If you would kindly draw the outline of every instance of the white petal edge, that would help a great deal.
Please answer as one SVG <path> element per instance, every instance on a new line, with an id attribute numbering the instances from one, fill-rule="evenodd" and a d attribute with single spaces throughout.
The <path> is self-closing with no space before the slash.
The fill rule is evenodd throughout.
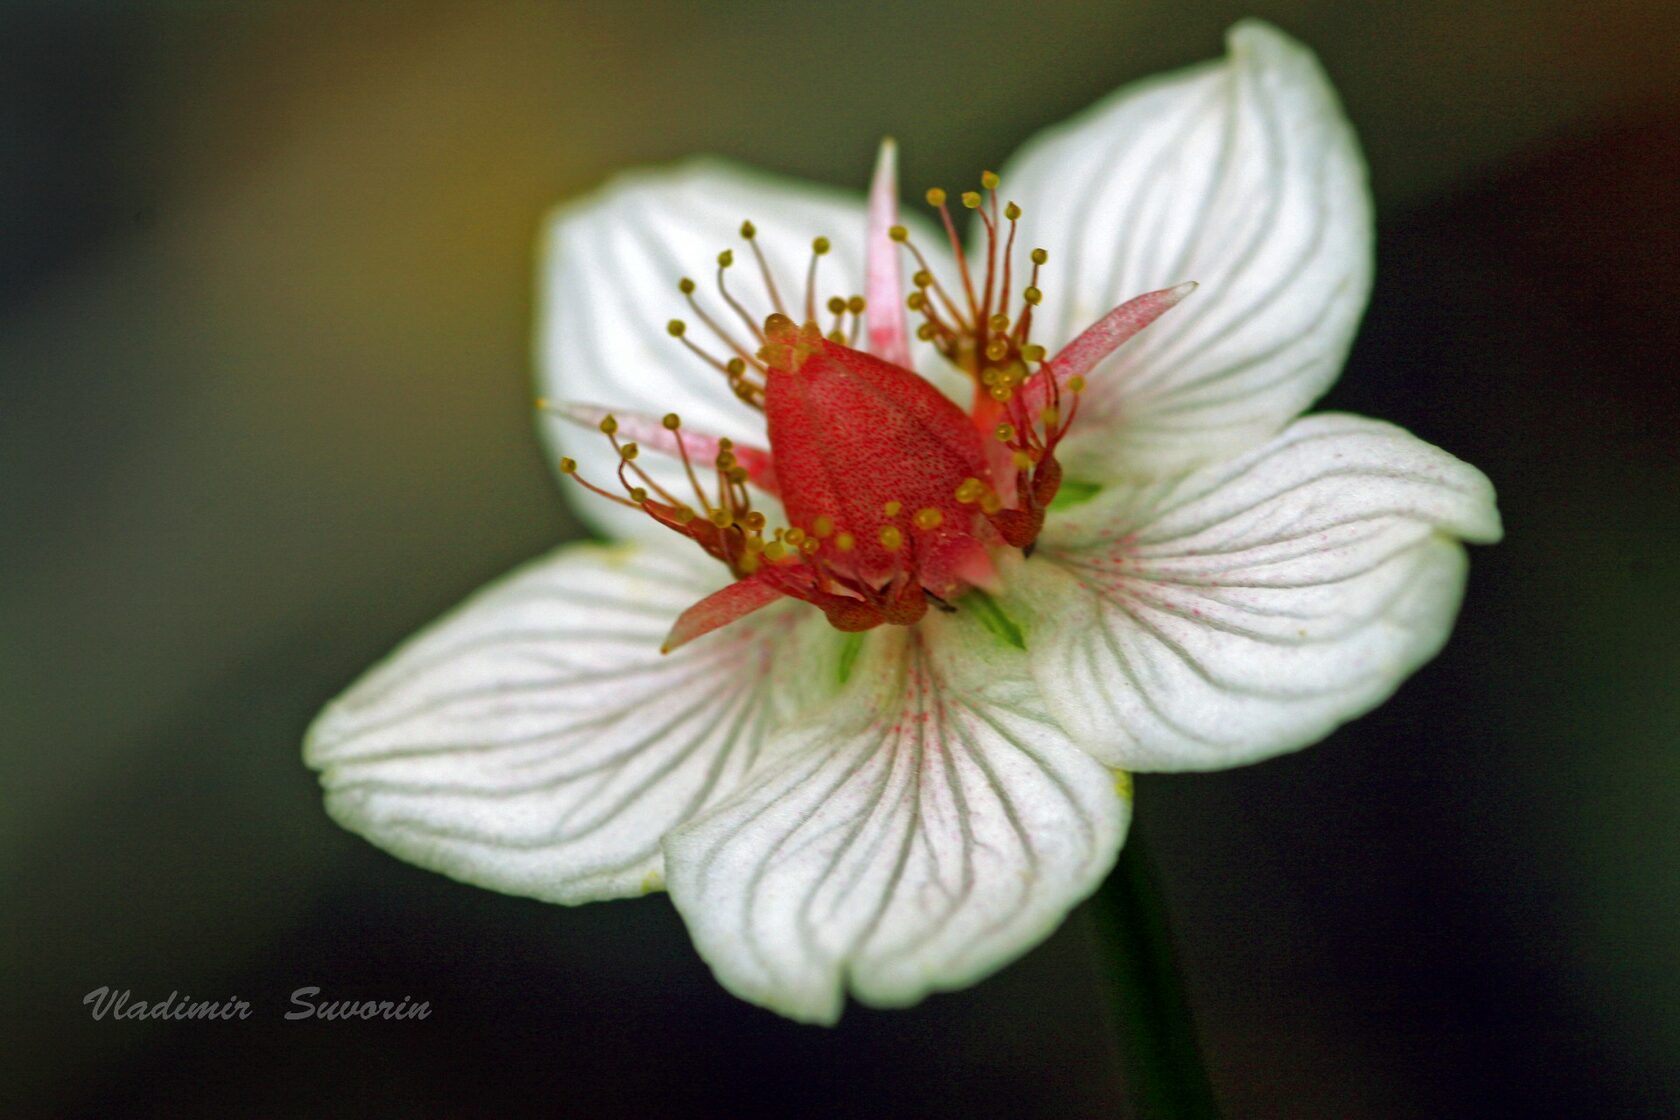
<path id="1" fill-rule="evenodd" d="M 1025 633 L 1032 667 L 1052 711 L 1073 736 L 1103 761 L 1132 770 L 1206 770 L 1247 763 L 1307 745 L 1383 701 L 1446 641 L 1461 601 L 1466 565 L 1461 540 L 1490 544 L 1502 534 L 1491 484 L 1477 469 L 1391 425 L 1349 415 L 1325 414 L 1301 419 L 1272 441 L 1229 462 L 1145 486 L 1110 491 L 1084 505 L 1053 514 L 1035 557 L 1005 570 L 1008 612 Z"/>
<path id="2" fill-rule="evenodd" d="M 1094 370 L 1062 457 L 1071 477 L 1100 482 L 1121 475 L 1152 475 L 1226 457 L 1271 437 L 1331 386 L 1344 361 L 1371 289 L 1373 227 L 1364 160 L 1336 96 L 1311 52 L 1267 23 L 1246 20 L 1230 30 L 1228 58 L 1139 82 L 1032 141 L 1004 169 L 1004 189 L 1027 209 L 1022 236 L 1051 253 L 1040 279 L 1046 300 L 1035 315 L 1034 337 L 1053 353 L 1105 312 L 1142 293 L 1194 280 L 1200 290 Z"/>
<path id="3" fill-rule="evenodd" d="M 908 1006 L 933 991 L 967 986 L 1009 962 L 1053 931 L 1068 910 L 1094 890 L 1113 864 L 1130 812 L 1114 773 L 1077 748 L 1044 711 L 1019 651 L 986 631 L 970 612 L 929 619 L 912 631 L 888 628 L 869 634 L 845 692 L 776 739 L 776 752 L 787 758 L 721 805 L 672 833 L 666 840 L 670 892 L 703 957 L 729 991 L 794 1019 L 828 1024 L 838 1020 L 848 988 L 861 1002 L 878 1007 Z"/>
<path id="4" fill-rule="evenodd" d="M 713 320 L 750 353 L 758 348 L 745 322 L 719 297 L 716 281 L 718 253 L 730 248 L 736 261 L 726 274 L 729 291 L 759 324 L 774 309 L 749 243 L 739 235 L 743 220 L 751 220 L 785 307 L 801 319 L 813 238 L 826 236 L 832 248 L 819 262 L 816 285 L 818 318 L 827 327 L 832 317 L 823 308 L 829 296 L 863 293 L 866 216 L 864 195 L 763 173 L 714 158 L 695 158 L 672 166 L 623 172 L 595 191 L 557 207 L 546 221 L 538 249 L 536 352 L 538 397 L 658 415 L 676 411 L 686 425 L 748 443 L 764 442 L 763 416 L 735 398 L 723 376 L 667 333 L 670 320 L 683 319 L 689 339 L 722 361 L 733 355 L 692 311 L 677 285 L 684 276 L 696 281 L 695 297 Z M 603 435 L 545 416 L 540 425 L 552 455 L 574 457 L 583 476 L 616 492 L 617 458 Z M 574 505 L 586 522 L 613 538 L 650 540 L 669 533 L 639 512 L 579 492 Z M 680 497 L 690 492 L 679 463 L 650 455 L 639 464 Z M 904 219 L 940 261 L 930 226 L 917 214 Z"/>
<path id="5" fill-rule="evenodd" d="M 821 686 L 822 671 L 782 680 L 774 666 L 796 648 L 809 667 L 839 643 L 808 631 L 813 612 L 774 608 L 664 658 L 659 643 L 679 611 L 728 579 L 723 567 L 674 540 L 666 547 L 569 544 L 490 585 L 400 647 L 325 709 L 307 733 L 305 760 L 319 771 L 329 813 L 338 823 L 406 861 L 490 889 L 568 904 L 647 893 L 662 884 L 661 836 L 690 815 L 722 798 L 765 759 L 769 730 Z"/>

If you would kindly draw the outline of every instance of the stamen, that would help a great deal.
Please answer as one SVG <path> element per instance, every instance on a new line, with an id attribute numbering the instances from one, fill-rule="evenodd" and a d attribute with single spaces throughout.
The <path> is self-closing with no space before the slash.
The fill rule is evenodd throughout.
<path id="1" fill-rule="evenodd" d="M 756 239 L 757 229 L 751 221 L 743 221 L 739 233 L 750 245 L 759 266 L 766 288 L 776 312 L 785 315 L 786 311 L 763 253 Z"/>
<path id="2" fill-rule="evenodd" d="M 890 232 L 893 240 L 905 245 L 917 261 L 920 270 L 915 274 L 917 278 L 926 277 L 929 282 L 926 286 L 918 283 L 917 287 L 930 287 L 946 308 L 953 321 L 959 324 L 964 324 L 963 316 L 932 270 L 923 254 L 909 238 L 906 228 L 902 226 L 894 226 Z"/>
<path id="3" fill-rule="evenodd" d="M 734 358 L 727 363 L 717 358 L 694 343 L 686 335 L 686 324 L 681 320 L 672 319 L 667 326 L 668 334 L 677 339 L 693 354 L 712 367 L 725 375 L 740 396 L 736 383 L 744 372 L 745 365 L 740 358 Z"/>
<path id="4" fill-rule="evenodd" d="M 1009 223 L 1009 230 L 1003 252 L 1003 278 L 998 303 L 1000 307 L 1008 307 L 1011 291 L 1013 247 L 1017 230 L 1017 224 L 1022 212 L 1017 204 L 1009 202 L 1003 214 Z"/>
<path id="5" fill-rule="evenodd" d="M 810 321 L 816 319 L 815 286 L 818 260 L 829 252 L 831 246 L 828 238 L 819 236 L 812 242 L 812 256 L 807 271 L 805 298 L 805 320 Z"/>
<path id="6" fill-rule="evenodd" d="M 679 281 L 679 288 L 691 308 L 699 319 L 703 323 L 730 349 L 745 361 L 751 358 L 750 350 L 736 341 L 734 337 L 724 330 L 699 304 L 694 296 L 695 284 L 692 279 L 685 277 Z"/>
<path id="7" fill-rule="evenodd" d="M 559 468 L 562 473 L 595 494 L 612 502 L 628 508 L 640 510 L 640 505 L 592 483 L 579 474 L 576 461 L 569 457 L 562 457 L 559 462 Z"/>
<path id="8" fill-rule="evenodd" d="M 934 188 L 927 192 L 927 202 L 938 209 L 950 243 L 952 247 L 969 305 L 972 321 L 979 322 L 983 317 L 977 304 L 965 253 L 946 204 L 946 194 L 942 189 Z"/>
<path id="9" fill-rule="evenodd" d="M 725 283 L 725 271 L 733 265 L 734 261 L 733 251 L 726 249 L 719 253 L 718 260 L 717 284 L 720 294 L 741 319 L 755 338 L 762 344 L 763 336 L 759 326 L 753 318 L 728 290 Z"/>

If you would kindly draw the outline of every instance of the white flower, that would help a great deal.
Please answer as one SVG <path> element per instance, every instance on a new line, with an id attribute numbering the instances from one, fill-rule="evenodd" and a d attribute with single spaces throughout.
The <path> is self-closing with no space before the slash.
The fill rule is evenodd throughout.
<path id="1" fill-rule="evenodd" d="M 623 177 L 552 218 L 545 265 L 539 364 L 563 472 L 609 496 L 581 507 L 620 545 L 569 544 L 493 585 L 397 651 L 321 714 L 305 747 L 336 820 L 404 859 L 495 889 L 571 904 L 668 888 L 701 953 L 730 991 L 797 1019 L 834 1022 L 847 992 L 874 1006 L 900 1006 L 983 977 L 1045 937 L 1111 868 L 1130 812 L 1126 771 L 1228 767 L 1300 747 L 1380 702 L 1446 640 L 1464 585 L 1463 541 L 1492 542 L 1501 534 L 1490 483 L 1475 469 L 1387 424 L 1342 414 L 1296 418 L 1337 376 L 1370 288 L 1372 227 L 1362 160 L 1333 93 L 1309 52 L 1264 24 L 1235 28 L 1228 58 L 1130 87 L 1032 143 L 1000 175 L 1014 206 L 1000 210 L 992 174 L 965 201 L 978 217 L 965 272 L 929 222 L 896 219 L 894 153 L 885 147 L 865 224 L 865 200 L 705 162 Z M 714 280 L 676 282 L 708 261 L 751 218 Z M 913 249 L 911 306 L 925 342 L 911 339 L 899 267 Z"/>

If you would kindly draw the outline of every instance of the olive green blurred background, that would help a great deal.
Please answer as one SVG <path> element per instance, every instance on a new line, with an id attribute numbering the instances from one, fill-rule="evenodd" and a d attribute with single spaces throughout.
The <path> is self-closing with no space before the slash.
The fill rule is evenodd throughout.
<path id="1" fill-rule="evenodd" d="M 1036 5 L 979 0 L 959 5 L 209 3 L 0 5 L 0 1114 L 9 1115 L 687 1115 L 1100 1116 L 1127 1107 L 1084 914 L 996 979 L 899 1014 L 852 1009 L 836 1032 L 796 1027 L 732 1000 L 711 982 L 664 898 L 567 910 L 465 888 L 397 863 L 329 823 L 297 747 L 313 711 L 393 643 L 488 578 L 580 530 L 560 502 L 534 433 L 529 404 L 533 236 L 544 209 L 624 166 L 708 150 L 825 181 L 860 186 L 880 134 L 900 138 L 907 189 L 968 181 L 1027 137 L 1126 80 L 1218 54 L 1224 27 L 1249 13 L 1269 17 L 1319 51 L 1367 147 L 1381 219 L 1377 295 L 1345 378 L 1326 403 L 1391 418 L 1484 468 L 1499 487 L 1510 539 L 1474 556 L 1467 609 L 1452 645 L 1389 705 L 1309 752 L 1234 773 L 1139 780 L 1139 818 L 1163 873 L 1211 1069 L 1232 1117 L 1669 1116 L 1680 1110 L 1680 475 L 1677 389 L 1680 103 L 1673 80 L 1680 10 L 1670 3 L 1218 3 L 1202 0 Z M 241 1024 L 91 1023 L 80 997 L 105 983 L 145 998 L 243 996 L 259 1013 Z M 286 995 L 305 983 L 348 997 L 429 999 L 426 1023 L 283 1023 Z"/>

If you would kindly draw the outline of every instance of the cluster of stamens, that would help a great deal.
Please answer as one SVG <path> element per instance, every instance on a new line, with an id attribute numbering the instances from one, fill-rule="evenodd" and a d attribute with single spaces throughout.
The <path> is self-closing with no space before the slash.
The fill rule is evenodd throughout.
<path id="1" fill-rule="evenodd" d="M 665 414 L 660 425 L 671 437 L 694 498 L 680 498 L 641 467 L 639 443 L 622 439 L 619 421 L 609 414 L 597 424 L 618 455 L 617 475 L 627 497 L 615 494 L 581 476 L 574 458 L 561 458 L 560 470 L 590 491 L 617 504 L 645 512 L 661 524 L 692 539 L 740 579 L 771 567 L 785 575 L 802 568 L 807 578 L 784 581 L 787 592 L 818 604 L 843 623 L 854 608 L 862 608 L 859 618 L 912 621 L 926 609 L 913 580 L 917 536 L 937 529 L 944 520 L 940 510 L 926 507 L 906 516 L 901 502 L 886 502 L 876 541 L 899 561 L 885 583 L 877 587 L 840 569 L 858 544 L 853 532 L 837 530 L 832 516 L 818 514 L 808 527 L 770 528 L 763 513 L 752 508 L 749 471 L 739 460 L 732 440 L 716 439 L 709 472 L 698 466 L 677 413 Z"/>
<path id="2" fill-rule="evenodd" d="M 769 369 L 759 354 L 766 341 L 764 328 L 729 289 L 726 276 L 735 262 L 734 250 L 726 249 L 718 253 L 715 283 L 721 301 L 742 325 L 750 342 L 744 343 L 696 300 L 696 281 L 684 276 L 677 285 L 697 320 L 708 329 L 729 356 L 722 359 L 690 338 L 686 321 L 673 318 L 667 325 L 668 333 L 708 365 L 724 375 L 733 393 L 753 408 L 763 409 L 764 379 Z M 835 295 L 827 299 L 825 306 L 833 320 L 825 337 L 841 345 L 855 346 L 860 332 L 866 303 L 862 294 Z M 774 277 L 758 241 L 756 228 L 750 220 L 741 224 L 740 235 L 749 244 L 768 296 L 777 315 L 789 316 Z M 804 322 L 818 322 L 817 281 L 819 261 L 831 251 L 830 239 L 820 236 L 813 240 L 804 286 Z"/>
<path id="3" fill-rule="evenodd" d="M 738 448 L 728 439 L 686 434 L 675 412 L 659 421 L 628 417 L 628 433 L 613 415 L 580 416 L 575 409 L 567 417 L 597 424 L 616 452 L 621 496 L 579 476 L 575 460 L 562 458 L 560 470 L 599 496 L 642 512 L 696 542 L 740 579 L 758 575 L 781 592 L 819 605 L 841 629 L 857 630 L 888 622 L 911 624 L 932 604 L 949 606 L 918 579 L 918 553 L 936 537 L 973 533 L 973 526 L 944 526 L 949 512 L 931 506 L 909 512 L 899 500 L 885 501 L 868 550 L 877 559 L 860 564 L 858 538 L 823 513 L 806 525 L 772 529 L 753 504 L 749 484 L 766 485 L 771 460 L 760 448 Z M 985 230 L 984 269 L 971 268 L 942 189 L 928 190 L 926 200 L 937 210 L 959 271 L 960 286 L 943 285 L 904 226 L 891 226 L 887 236 L 910 254 L 916 265 L 906 306 L 922 319 L 914 333 L 974 380 L 972 422 L 997 443 L 983 475 L 963 478 L 952 496 L 1011 546 L 1031 550 L 1062 477 L 1054 452 L 1073 420 L 1083 379 L 1054 377 L 1043 347 L 1030 340 L 1033 314 L 1044 298 L 1038 279 L 1048 253 L 1032 248 L 1027 282 L 1017 294 L 1013 255 L 1022 209 L 1012 201 L 1000 207 L 997 175 L 989 171 L 980 177 L 984 192 L 963 192 L 961 204 L 976 213 Z M 671 319 L 667 333 L 725 378 L 735 397 L 763 412 L 772 370 L 795 371 L 827 342 L 856 350 L 866 309 L 862 295 L 834 295 L 823 304 L 832 319 L 826 326 L 819 320 L 817 285 L 820 260 L 832 250 L 828 237 L 815 238 L 805 276 L 801 325 L 791 316 L 751 223 L 741 225 L 774 313 L 760 321 L 728 287 L 736 252 L 725 248 L 716 258 L 714 311 L 701 304 L 694 279 L 682 277 L 677 287 L 714 342 L 696 342 L 685 319 Z M 691 495 L 679 496 L 642 468 L 637 439 L 680 459 Z"/>
<path id="4" fill-rule="evenodd" d="M 1053 376 L 1042 377 L 1042 392 L 1022 392 L 1032 376 L 1028 366 L 1046 363 L 1046 348 L 1030 341 L 1033 312 L 1044 300 L 1038 276 L 1049 255 L 1043 247 L 1030 250 L 1031 271 L 1014 319 L 1008 314 L 1013 294 L 1015 241 L 1022 208 L 1012 200 L 999 209 L 999 176 L 988 170 L 981 175 L 982 192 L 965 191 L 960 203 L 978 215 L 986 234 L 983 280 L 978 282 L 959 237 L 943 189 L 928 189 L 925 199 L 938 213 L 959 270 L 962 298 L 960 304 L 940 282 L 904 226 L 892 226 L 888 236 L 905 246 L 918 265 L 906 306 L 924 318 L 915 333 L 976 381 L 975 418 L 991 425 L 991 435 L 1004 447 L 1016 476 L 1005 494 L 977 478 L 965 479 L 956 492 L 959 502 L 975 505 L 996 522 L 1006 541 L 1019 547 L 1029 547 L 1042 524 L 1044 510 L 1060 486 L 1060 473 L 1053 452 L 1072 424 L 1084 378 L 1069 378 L 1065 387 L 1075 399 L 1065 403 L 1062 384 Z"/>

